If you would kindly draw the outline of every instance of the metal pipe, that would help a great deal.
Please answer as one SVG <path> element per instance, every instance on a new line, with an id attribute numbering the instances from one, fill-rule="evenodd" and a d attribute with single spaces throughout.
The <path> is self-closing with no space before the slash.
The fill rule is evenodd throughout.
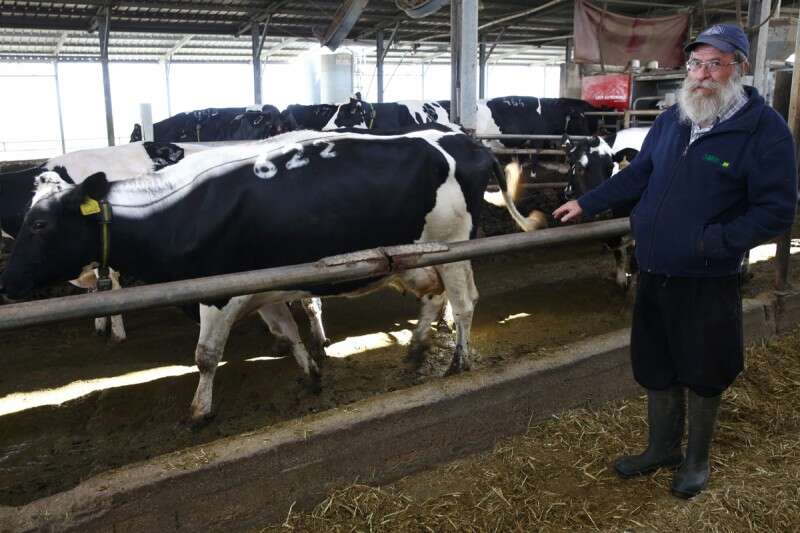
<path id="1" fill-rule="evenodd" d="M 168 117 L 172 117 L 172 103 L 170 81 L 170 76 L 171 60 L 169 59 L 164 60 L 165 82 L 166 97 L 167 109 L 167 113 Z"/>
<path id="2" fill-rule="evenodd" d="M 252 51 L 252 61 L 254 90 L 254 105 L 262 105 L 262 75 L 261 54 L 266 36 L 267 26 L 266 22 L 262 31 L 257 23 L 253 25 L 251 29 Z"/>
<path id="3" fill-rule="evenodd" d="M 515 14 L 499 18 L 485 24 L 479 26 L 478 29 L 481 30 L 519 18 L 526 17 L 537 12 L 545 10 L 564 2 L 566 0 L 551 0 L 551 1 L 539 6 L 519 12 Z"/>
<path id="4" fill-rule="evenodd" d="M 514 134 L 487 134 L 485 135 L 476 135 L 475 138 L 481 140 L 560 140 L 564 137 L 561 135 L 536 135 Z M 588 140 L 594 138 L 591 136 L 569 135 L 570 140 Z"/>
<path id="5" fill-rule="evenodd" d="M 485 99 L 487 58 L 486 53 L 486 37 L 483 36 L 479 45 L 479 82 L 478 99 Z"/>
<path id="6" fill-rule="evenodd" d="M 384 48 L 384 34 L 383 30 L 378 30 L 376 37 L 376 67 L 377 89 L 377 103 L 384 103 L 384 55 L 385 57 Z"/>
<path id="7" fill-rule="evenodd" d="M 535 182 L 533 183 L 526 183 L 522 185 L 524 189 L 538 190 L 545 189 L 563 189 L 570 183 L 566 182 Z"/>
<path id="8" fill-rule="evenodd" d="M 60 141 L 62 154 L 66 154 L 62 107 L 61 98 L 59 74 L 58 63 L 58 59 L 53 62 L 56 98 L 58 115 Z"/>
<path id="9" fill-rule="evenodd" d="M 494 154 L 503 155 L 564 155 L 565 151 L 561 149 L 547 149 L 525 148 L 492 148 L 491 150 Z"/>
<path id="10" fill-rule="evenodd" d="M 115 146 L 115 138 L 113 120 L 113 111 L 111 98 L 110 79 L 108 63 L 108 50 L 109 34 L 110 10 L 107 6 L 99 18 L 99 24 L 98 33 L 100 44 L 101 60 L 104 96 L 107 130 L 108 146 Z"/>
<path id="11" fill-rule="evenodd" d="M 629 233 L 629 220 L 625 218 L 508 235 L 504 235 L 452 243 L 430 243 L 374 249 L 321 259 L 317 262 L 245 272 L 127 288 L 119 290 L 64 297 L 0 306 L 0 331 L 73 319 L 112 315 L 128 311 L 185 304 L 202 300 L 213 300 L 273 290 L 299 289 L 311 286 L 385 275 L 397 271 L 477 258 L 493 255 L 547 247 L 558 244 L 604 239 Z"/>

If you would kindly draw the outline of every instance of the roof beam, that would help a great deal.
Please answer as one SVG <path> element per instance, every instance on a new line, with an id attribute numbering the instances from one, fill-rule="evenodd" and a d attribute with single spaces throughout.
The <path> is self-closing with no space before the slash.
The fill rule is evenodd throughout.
<path id="1" fill-rule="evenodd" d="M 562 3 L 567 0 L 552 0 L 540 6 L 539 6 L 519 12 L 518 13 L 503 17 L 478 26 L 479 31 L 499 24 L 520 18 L 529 16 L 535 13 L 549 9 Z"/>
<path id="2" fill-rule="evenodd" d="M 183 37 L 174 45 L 163 55 L 163 60 L 167 61 L 171 61 L 174 54 L 188 43 L 194 36 L 192 33 Z"/>
<path id="3" fill-rule="evenodd" d="M 268 48 L 264 52 L 264 57 L 265 59 L 279 51 L 295 43 L 300 39 L 297 38 L 283 38 L 280 42 L 275 44 Z"/>
<path id="4" fill-rule="evenodd" d="M 60 35 L 53 52 L 53 56 L 57 58 L 60 54 L 63 48 L 67 38 L 70 32 L 63 31 Z"/>
<path id="5" fill-rule="evenodd" d="M 269 5 L 266 9 L 251 13 L 249 21 L 240 25 L 236 32 L 236 36 L 241 36 L 246 33 L 250 33 L 253 25 L 261 23 L 268 19 L 285 5 L 289 3 L 288 0 L 280 0 Z"/>

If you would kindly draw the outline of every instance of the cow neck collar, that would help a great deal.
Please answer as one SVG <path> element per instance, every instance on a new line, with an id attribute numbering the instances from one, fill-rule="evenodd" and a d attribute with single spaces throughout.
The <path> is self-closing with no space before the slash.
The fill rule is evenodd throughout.
<path id="1" fill-rule="evenodd" d="M 98 279 L 97 286 L 99 291 L 103 291 L 111 289 L 112 284 L 109 275 L 109 268 L 108 263 L 110 252 L 110 226 L 112 219 L 112 210 L 111 205 L 106 199 L 99 202 L 100 207 L 101 241 L 101 263 L 98 269 Z"/>
<path id="2" fill-rule="evenodd" d="M 362 110 L 362 118 L 368 129 L 372 129 L 374 124 L 376 112 L 374 107 L 370 102 L 361 102 L 370 108 L 369 109 L 371 112 L 371 118 L 368 125 L 366 119 L 366 113 Z"/>

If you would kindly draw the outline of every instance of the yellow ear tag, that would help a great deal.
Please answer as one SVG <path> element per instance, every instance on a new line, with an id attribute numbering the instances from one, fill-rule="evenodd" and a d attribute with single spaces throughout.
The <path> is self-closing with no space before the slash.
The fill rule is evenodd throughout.
<path id="1" fill-rule="evenodd" d="M 91 198 L 87 197 L 84 202 L 80 206 L 80 210 L 82 215 L 86 216 L 98 213 L 101 211 L 99 203 L 95 200 Z"/>

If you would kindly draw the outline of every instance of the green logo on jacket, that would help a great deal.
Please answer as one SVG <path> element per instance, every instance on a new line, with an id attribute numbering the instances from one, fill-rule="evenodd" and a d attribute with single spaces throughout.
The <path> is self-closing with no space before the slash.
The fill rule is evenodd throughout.
<path id="1" fill-rule="evenodd" d="M 707 153 L 703 156 L 703 160 L 723 167 L 724 168 L 730 168 L 730 162 L 721 159 L 717 156 L 711 153 Z"/>

